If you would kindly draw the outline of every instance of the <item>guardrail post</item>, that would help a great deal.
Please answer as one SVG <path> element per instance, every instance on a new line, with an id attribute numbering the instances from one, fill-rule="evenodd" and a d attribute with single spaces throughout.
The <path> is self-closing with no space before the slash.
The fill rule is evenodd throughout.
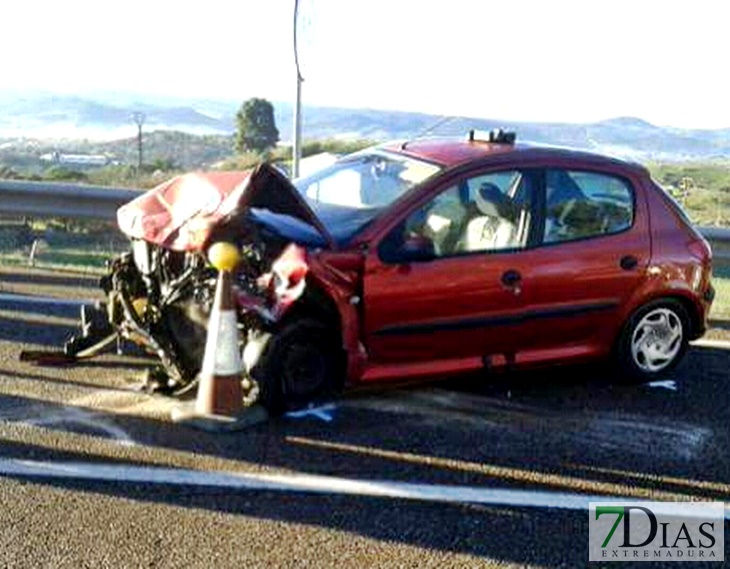
<path id="1" fill-rule="evenodd" d="M 30 267 L 34 267 L 36 260 L 36 256 L 40 242 L 40 239 L 36 238 L 33 242 L 30 251 L 28 262 Z"/>

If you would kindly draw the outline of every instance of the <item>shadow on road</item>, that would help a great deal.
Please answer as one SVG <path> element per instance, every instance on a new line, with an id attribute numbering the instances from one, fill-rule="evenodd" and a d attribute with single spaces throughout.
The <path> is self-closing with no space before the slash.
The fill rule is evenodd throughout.
<path id="1" fill-rule="evenodd" d="M 5 316 L 0 316 L 0 341 L 10 341 L 19 343 L 58 348 L 62 347 L 64 340 L 78 332 L 78 326 L 68 325 L 40 319 L 35 320 L 29 319 L 25 313 L 22 318 L 12 318 Z M 61 318 L 67 318 L 71 312 L 78 315 L 78 308 L 66 307 L 62 310 L 51 311 L 38 305 L 36 313 L 45 316 L 53 316 Z"/>
<path id="2" fill-rule="evenodd" d="M 357 391 L 335 402 L 328 419 L 309 413 L 297 418 L 280 417 L 240 433 L 214 435 L 120 409 L 114 413 L 89 403 L 60 404 L 18 395 L 0 396 L 3 425 L 0 449 L 4 457 L 54 461 L 113 462 L 137 465 L 161 464 L 204 470 L 256 470 L 266 468 L 367 480 L 385 480 L 670 499 L 730 499 L 727 373 L 730 356 L 723 350 L 693 349 L 686 361 L 661 386 L 634 385 L 619 381 L 604 368 L 586 367 L 494 376 L 473 376 L 419 387 Z M 570 566 L 584 565 L 587 530 L 586 512 L 437 504 L 367 497 L 245 491 L 37 478 L 36 483 L 133 499 L 318 526 L 390 541 L 505 560 L 510 562 Z M 65 379 L 46 375 L 25 373 L 25 379 L 63 383 Z M 27 424 L 39 425 L 60 434 L 46 444 L 42 431 Z M 123 446 L 108 444 L 121 434 L 134 444 Z M 123 388 L 109 397 L 140 396 Z M 70 380 L 68 384 L 90 389 L 94 384 Z"/>

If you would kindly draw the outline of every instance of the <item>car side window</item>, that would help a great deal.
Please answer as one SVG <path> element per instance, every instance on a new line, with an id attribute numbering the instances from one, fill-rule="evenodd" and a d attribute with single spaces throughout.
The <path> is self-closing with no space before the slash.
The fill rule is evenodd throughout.
<path id="1" fill-rule="evenodd" d="M 546 171 L 545 184 L 546 191 L 545 224 L 543 243 L 555 243 L 608 235 L 621 232 L 631 227 L 634 217 L 634 195 L 630 184 L 622 178 L 606 174 L 581 171 L 571 171 L 559 169 L 550 169 Z"/>
<path id="2" fill-rule="evenodd" d="M 433 199 L 410 214 L 384 241 L 380 251 L 381 258 L 387 262 L 403 262 L 408 256 L 398 254 L 405 244 L 416 240 L 432 248 L 432 257 L 441 258 L 476 252 L 489 252 L 523 247 L 527 241 L 531 213 L 532 189 L 525 176 L 520 171 L 507 171 L 466 178 L 443 191 Z"/>

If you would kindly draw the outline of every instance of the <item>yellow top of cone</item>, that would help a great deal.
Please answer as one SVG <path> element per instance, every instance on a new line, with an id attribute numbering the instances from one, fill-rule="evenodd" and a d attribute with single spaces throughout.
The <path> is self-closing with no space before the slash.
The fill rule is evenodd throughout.
<path id="1" fill-rule="evenodd" d="M 233 271 L 239 263 L 241 259 L 240 253 L 237 247 L 233 244 L 225 242 L 217 242 L 210 247 L 208 251 L 208 257 L 211 264 L 219 271 Z"/>

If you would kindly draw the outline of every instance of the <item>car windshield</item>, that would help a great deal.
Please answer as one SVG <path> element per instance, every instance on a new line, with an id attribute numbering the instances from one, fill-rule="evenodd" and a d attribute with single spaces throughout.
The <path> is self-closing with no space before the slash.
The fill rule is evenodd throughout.
<path id="1" fill-rule="evenodd" d="M 294 180 L 294 184 L 304 197 L 314 212 L 339 244 L 346 242 L 358 231 L 373 220 L 379 213 L 412 188 L 441 170 L 441 166 L 386 151 L 370 149 L 343 158 L 333 165 L 308 176 Z"/>

